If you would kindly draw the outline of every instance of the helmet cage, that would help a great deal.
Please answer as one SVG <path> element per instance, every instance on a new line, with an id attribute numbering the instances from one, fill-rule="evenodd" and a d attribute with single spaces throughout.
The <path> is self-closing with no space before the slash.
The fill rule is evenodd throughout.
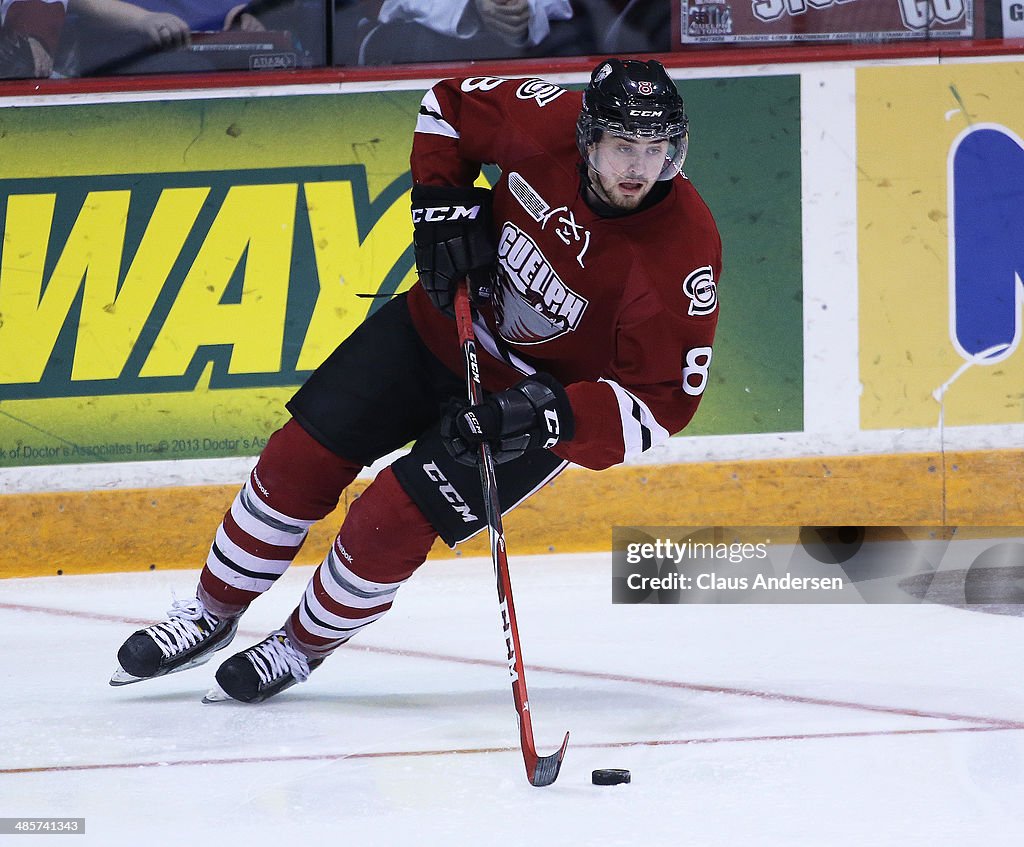
<path id="1" fill-rule="evenodd" d="M 619 122 L 605 121 L 596 121 L 582 113 L 577 125 L 577 145 L 585 164 L 598 173 L 602 173 L 601 163 L 595 153 L 597 145 L 605 133 L 618 137 L 642 141 L 666 140 L 668 144 L 662 169 L 656 178 L 659 181 L 670 180 L 682 171 L 688 148 L 688 134 L 685 127 L 685 123 L 667 126 L 663 128 L 645 127 L 630 131 Z"/>

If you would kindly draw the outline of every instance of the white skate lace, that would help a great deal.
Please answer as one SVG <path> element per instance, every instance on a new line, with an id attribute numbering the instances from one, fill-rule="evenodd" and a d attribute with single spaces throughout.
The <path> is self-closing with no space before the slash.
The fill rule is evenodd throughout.
<path id="1" fill-rule="evenodd" d="M 197 598 L 182 601 L 173 596 L 172 607 L 168 613 L 168 620 L 150 626 L 146 630 L 157 644 L 164 656 L 169 657 L 195 646 L 208 636 L 211 629 L 216 626 L 217 620 L 207 613 Z M 205 628 L 200 628 L 200 623 L 204 624 Z"/>
<path id="2" fill-rule="evenodd" d="M 298 682 L 305 682 L 311 672 L 307 658 L 293 647 L 282 629 L 273 633 L 261 643 L 246 651 L 246 655 L 256 670 L 263 684 L 268 684 L 290 672 Z"/>

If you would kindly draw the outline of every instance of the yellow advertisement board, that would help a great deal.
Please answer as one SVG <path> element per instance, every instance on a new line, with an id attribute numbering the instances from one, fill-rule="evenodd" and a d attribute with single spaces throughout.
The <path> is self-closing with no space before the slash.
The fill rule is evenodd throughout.
<path id="1" fill-rule="evenodd" d="M 3 259 L 0 275 L 0 412 L 4 420 L 0 465 L 256 454 L 284 416 L 283 401 L 380 300 L 372 297 L 404 289 L 413 282 L 407 175 L 412 120 L 419 93 L 395 92 L 340 96 L 174 101 L 15 110 L 0 143 L 3 162 Z"/>
<path id="2" fill-rule="evenodd" d="M 864 429 L 912 428 L 1019 423 L 1024 422 L 1024 351 L 1019 347 L 1024 310 L 1022 245 L 1024 241 L 1024 107 L 1024 63 L 1007 63 L 861 68 L 856 71 L 861 422 Z"/>

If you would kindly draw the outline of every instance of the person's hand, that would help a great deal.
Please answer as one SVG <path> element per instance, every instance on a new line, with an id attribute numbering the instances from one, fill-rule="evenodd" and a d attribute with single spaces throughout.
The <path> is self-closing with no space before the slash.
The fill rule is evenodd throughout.
<path id="1" fill-rule="evenodd" d="M 521 457 L 527 450 L 552 447 L 559 442 L 573 438 L 575 424 L 571 406 L 564 388 L 550 375 L 538 373 L 522 381 L 512 388 L 490 395 L 479 405 L 470 405 L 464 401 L 453 400 L 442 417 L 440 435 L 450 455 L 461 464 L 474 465 L 480 463 L 480 444 L 489 443 L 494 462 L 500 464 Z"/>
<path id="2" fill-rule="evenodd" d="M 432 303 L 447 316 L 454 317 L 454 289 L 463 279 L 467 279 L 471 296 L 478 304 L 489 301 L 492 293 L 492 269 L 497 256 L 495 238 L 492 227 L 491 190 L 475 187 L 438 186 L 415 184 L 411 193 L 414 257 L 420 282 Z"/>
<path id="3" fill-rule="evenodd" d="M 191 31 L 189 25 L 183 20 L 172 14 L 156 12 L 145 12 L 136 19 L 134 29 L 155 44 L 164 49 L 170 49 L 186 46 L 190 41 Z"/>
<path id="4" fill-rule="evenodd" d="M 53 60 L 50 54 L 42 44 L 34 37 L 28 36 L 27 39 L 29 45 L 34 66 L 34 76 L 37 78 L 45 78 L 50 77 L 53 71 Z"/>
<path id="5" fill-rule="evenodd" d="M 245 10 L 249 7 L 247 3 L 242 3 L 232 8 L 225 17 L 224 24 L 224 30 L 238 30 L 247 32 L 266 31 L 265 25 L 255 16 Z"/>
<path id="6" fill-rule="evenodd" d="M 21 34 L 8 31 L 0 31 L 0 77 L 7 79 L 12 78 L 25 78 L 45 76 L 49 76 L 49 72 L 40 73 L 40 63 L 37 51 L 37 47 L 45 53 L 35 39 L 29 38 Z"/>
<path id="7" fill-rule="evenodd" d="M 486 29 L 514 45 L 522 45 L 527 41 L 528 29 L 531 12 L 528 0 L 474 0 L 478 12 Z"/>

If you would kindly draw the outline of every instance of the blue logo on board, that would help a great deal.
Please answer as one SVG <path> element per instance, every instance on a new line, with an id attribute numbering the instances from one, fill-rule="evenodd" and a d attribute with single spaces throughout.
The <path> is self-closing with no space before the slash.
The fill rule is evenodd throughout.
<path id="1" fill-rule="evenodd" d="M 950 336 L 960 355 L 974 364 L 992 364 L 1008 358 L 1020 343 L 1024 298 L 1024 142 L 1010 130 L 997 124 L 977 124 L 962 132 L 954 142 L 949 153 L 950 263 Z"/>

